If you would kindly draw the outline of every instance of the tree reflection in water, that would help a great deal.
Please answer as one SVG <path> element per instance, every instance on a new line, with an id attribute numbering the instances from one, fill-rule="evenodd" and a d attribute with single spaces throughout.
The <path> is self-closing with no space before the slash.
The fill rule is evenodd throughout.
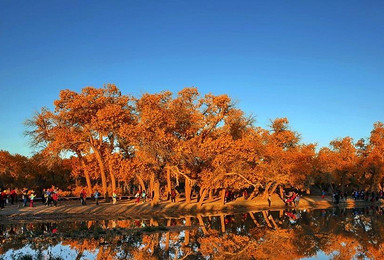
<path id="1" fill-rule="evenodd" d="M 70 248 L 74 253 L 74 259 L 92 258 L 97 259 L 297 259 L 315 257 L 320 251 L 335 259 L 348 259 L 362 257 L 376 259 L 384 257 L 383 239 L 384 225 L 383 208 L 349 209 L 336 209 L 299 211 L 291 210 L 251 212 L 233 215 L 220 214 L 212 216 L 199 215 L 176 219 L 112 220 L 73 222 L 4 224 L 0 226 L 1 253 L 3 258 L 36 259 L 45 254 L 45 259 L 66 259 L 62 254 L 64 248 Z"/>

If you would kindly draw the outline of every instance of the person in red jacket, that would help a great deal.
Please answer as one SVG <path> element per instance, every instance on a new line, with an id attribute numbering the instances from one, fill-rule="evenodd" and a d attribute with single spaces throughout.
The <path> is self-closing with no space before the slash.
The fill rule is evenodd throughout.
<path id="1" fill-rule="evenodd" d="M 172 189 L 171 192 L 171 200 L 172 202 L 176 202 L 176 193 L 175 189 Z"/>
<path id="2" fill-rule="evenodd" d="M 14 204 L 14 203 L 16 200 L 17 194 L 15 189 L 12 189 L 10 193 L 11 203 L 13 206 Z"/>
<path id="3" fill-rule="evenodd" d="M 53 204 L 56 208 L 57 207 L 58 197 L 58 193 L 57 192 L 53 192 L 52 197 Z"/>
<path id="4" fill-rule="evenodd" d="M 82 205 L 86 205 L 86 193 L 85 189 L 82 189 L 81 193 L 80 194 L 81 203 Z"/>

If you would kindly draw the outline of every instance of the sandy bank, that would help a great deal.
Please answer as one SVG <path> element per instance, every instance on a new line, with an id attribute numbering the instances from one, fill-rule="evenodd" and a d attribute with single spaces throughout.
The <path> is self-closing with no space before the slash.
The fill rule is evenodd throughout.
<path id="1" fill-rule="evenodd" d="M 200 208 L 196 202 L 188 204 L 182 201 L 174 203 L 166 202 L 162 202 L 155 206 L 151 206 L 149 202 L 136 204 L 132 201 L 120 201 L 116 204 L 102 202 L 96 206 L 94 201 L 88 200 L 86 206 L 80 205 L 80 201 L 61 202 L 58 207 L 47 207 L 38 202 L 34 208 L 27 207 L 23 208 L 21 204 L 17 205 L 8 206 L 0 211 L 0 222 L 42 220 L 71 220 L 116 219 L 132 218 L 136 219 L 143 218 L 176 218 L 184 216 L 193 216 L 198 214 L 205 215 L 213 215 L 219 213 L 230 213 L 269 210 L 278 210 L 292 207 L 286 207 L 283 201 L 277 195 L 272 197 L 272 203 L 270 208 L 266 199 L 256 198 L 252 200 L 246 200 L 241 198 L 223 205 L 217 199 L 202 205 Z M 326 208 L 338 206 L 339 207 L 362 207 L 381 204 L 380 202 L 374 203 L 350 199 L 337 205 L 332 203 L 331 197 L 327 197 L 323 199 L 319 196 L 305 196 L 300 198 L 300 202 L 297 208 Z"/>

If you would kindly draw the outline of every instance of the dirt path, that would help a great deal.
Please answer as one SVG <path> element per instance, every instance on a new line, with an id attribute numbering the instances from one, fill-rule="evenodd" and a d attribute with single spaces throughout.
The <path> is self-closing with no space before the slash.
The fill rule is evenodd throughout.
<path id="1" fill-rule="evenodd" d="M 196 203 L 187 204 L 181 201 L 175 203 L 163 202 L 153 207 L 150 204 L 150 202 L 135 204 L 133 200 L 129 201 L 119 201 L 116 205 L 101 202 L 100 205 L 95 205 L 94 201 L 88 200 L 86 206 L 80 205 L 80 201 L 61 202 L 58 207 L 49 207 L 45 206 L 40 203 L 36 203 L 37 207 L 22 207 L 22 204 L 4 207 L 6 208 L 0 210 L 0 223 L 3 222 L 41 220 L 66 220 L 70 221 L 77 220 L 110 219 L 122 219 L 131 218 L 135 219 L 146 218 L 160 218 L 188 216 L 194 216 L 198 214 L 205 215 L 211 215 L 217 213 L 234 213 L 267 210 L 277 210 L 286 208 L 284 203 L 276 194 L 272 199 L 271 207 L 268 206 L 267 200 L 258 198 L 251 200 L 246 200 L 241 198 L 223 205 L 217 200 L 204 204 L 200 207 Z M 319 196 L 305 196 L 300 199 L 299 208 L 327 208 L 336 206 L 332 202 L 331 197 L 327 197 L 323 199 Z M 346 202 L 342 202 L 337 206 L 344 207 L 363 207 L 372 205 L 372 203 L 363 201 L 355 201 L 349 198 Z"/>

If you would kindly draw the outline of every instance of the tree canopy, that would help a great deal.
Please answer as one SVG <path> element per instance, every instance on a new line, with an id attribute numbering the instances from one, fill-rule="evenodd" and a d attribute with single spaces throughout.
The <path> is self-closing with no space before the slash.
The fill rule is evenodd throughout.
<path id="1" fill-rule="evenodd" d="M 58 160 L 63 152 L 72 155 L 71 163 L 72 177 L 81 178 L 91 193 L 95 185 L 100 185 L 103 194 L 107 196 L 117 189 L 127 191 L 134 185 L 154 196 L 154 204 L 166 193 L 170 192 L 172 188 L 179 188 L 189 203 L 193 192 L 198 193 L 201 203 L 209 195 L 227 190 L 240 190 L 248 188 L 256 194 L 262 190 L 265 194 L 272 193 L 279 187 L 293 187 L 304 190 L 316 184 L 322 187 L 338 188 L 355 187 L 374 190 L 382 187 L 383 181 L 384 146 L 384 125 L 380 122 L 375 123 L 370 138 L 355 141 L 349 137 L 333 140 L 328 147 L 317 149 L 316 144 L 308 144 L 302 143 L 298 132 L 292 130 L 286 117 L 272 120 L 269 128 L 265 129 L 254 124 L 254 120 L 239 109 L 228 95 L 200 94 L 197 88 L 185 88 L 176 94 L 166 91 L 158 93 L 145 93 L 138 97 L 124 95 L 114 84 L 107 84 L 101 88 L 86 87 L 78 93 L 70 90 L 62 90 L 58 99 L 54 101 L 54 110 L 43 108 L 25 123 L 29 129 L 25 132 L 31 139 L 33 145 L 40 148 L 40 156 L 48 161 Z M 0 155 L 0 176 L 4 186 L 12 183 L 4 176 L 15 176 L 22 179 L 34 157 L 30 159 L 2 151 Z"/>

